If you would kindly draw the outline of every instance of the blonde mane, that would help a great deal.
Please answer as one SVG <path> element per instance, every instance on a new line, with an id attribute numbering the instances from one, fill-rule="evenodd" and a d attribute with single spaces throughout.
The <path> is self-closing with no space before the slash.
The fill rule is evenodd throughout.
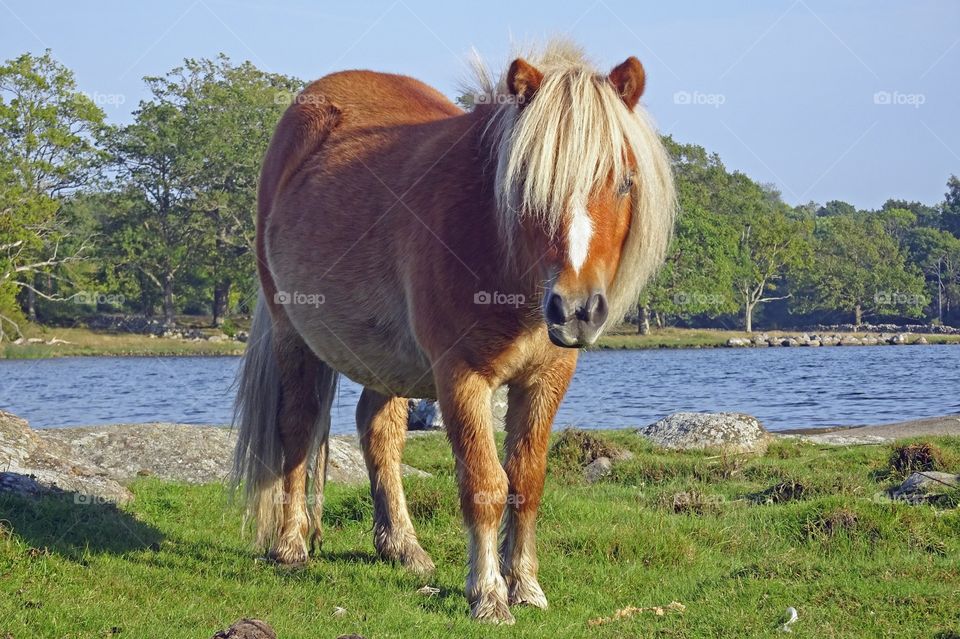
<path id="1" fill-rule="evenodd" d="M 522 56 L 545 75 L 533 100 L 520 109 L 506 87 L 506 72 L 495 81 L 479 57 L 472 62 L 476 86 L 470 94 L 476 106 L 491 105 L 484 132 L 495 166 L 495 189 L 499 222 L 508 247 L 520 221 L 530 216 L 553 234 L 564 224 L 574 202 L 586 202 L 589 196 L 613 174 L 618 183 L 628 174 L 630 154 L 635 160 L 633 214 L 630 231 L 611 290 L 607 292 L 611 321 L 617 321 L 636 304 L 639 291 L 654 274 L 662 260 L 672 233 L 675 211 L 675 199 L 670 160 L 653 125 L 640 104 L 631 113 L 605 75 L 589 64 L 581 48 L 563 40 L 549 42 L 542 52 Z"/>

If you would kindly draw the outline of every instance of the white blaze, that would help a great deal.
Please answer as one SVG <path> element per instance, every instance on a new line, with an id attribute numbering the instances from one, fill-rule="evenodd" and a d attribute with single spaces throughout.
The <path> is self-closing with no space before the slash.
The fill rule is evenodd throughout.
<path id="1" fill-rule="evenodd" d="M 576 273 L 580 271 L 587 258 L 593 230 L 591 219 L 585 205 L 577 200 L 572 208 L 572 217 L 568 234 L 567 247 L 568 260 Z"/>

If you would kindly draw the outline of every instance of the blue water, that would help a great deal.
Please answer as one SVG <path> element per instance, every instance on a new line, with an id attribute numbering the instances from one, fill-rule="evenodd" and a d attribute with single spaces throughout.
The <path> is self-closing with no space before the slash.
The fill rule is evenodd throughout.
<path id="1" fill-rule="evenodd" d="M 585 428 L 612 428 L 645 425 L 675 411 L 740 411 L 758 416 L 771 430 L 887 422 L 960 412 L 960 346 L 929 346 L 612 351 L 583 353 L 574 379 L 554 426 L 576 425 Z M 87 357 L 40 360 L 0 361 L 0 408 L 27 418 L 34 427 L 57 427 L 110 423 L 159 421 L 207 424 L 229 423 L 232 399 L 231 384 L 240 359 L 227 357 L 154 357 L 132 358 Z M 334 433 L 354 432 L 354 409 L 360 388 L 346 379 L 340 385 L 333 415 Z"/>

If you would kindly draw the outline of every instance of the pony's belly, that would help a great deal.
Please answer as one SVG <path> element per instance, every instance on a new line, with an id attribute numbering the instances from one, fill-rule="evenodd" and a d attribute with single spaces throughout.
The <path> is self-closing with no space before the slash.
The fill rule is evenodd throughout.
<path id="1" fill-rule="evenodd" d="M 347 313 L 342 314 L 329 307 L 310 312 L 294 310 L 288 314 L 306 343 L 319 358 L 336 370 L 357 383 L 388 396 L 409 397 L 435 397 L 434 380 L 429 362 L 406 327 L 372 326 Z"/>

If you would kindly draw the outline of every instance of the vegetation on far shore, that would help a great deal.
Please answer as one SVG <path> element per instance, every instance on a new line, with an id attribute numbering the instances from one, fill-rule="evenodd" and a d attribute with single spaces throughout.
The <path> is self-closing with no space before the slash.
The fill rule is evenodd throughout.
<path id="1" fill-rule="evenodd" d="M 57 328 L 31 326 L 24 331 L 27 338 L 43 339 L 43 343 L 0 343 L 0 359 L 37 359 L 76 356 L 238 356 L 244 353 L 245 344 L 234 340 L 212 341 L 203 339 L 197 340 L 166 337 L 152 337 L 148 335 L 100 331 L 83 328 Z M 619 350 L 677 348 L 713 348 L 726 346 L 729 339 L 750 337 L 746 332 L 705 329 L 666 328 L 652 331 L 646 335 L 640 335 L 628 325 L 601 338 L 592 350 Z M 960 344 L 960 335 L 925 334 L 924 338 L 931 344 Z M 798 331 L 769 331 L 767 335 L 787 337 L 797 335 Z M 848 333 L 861 338 L 868 333 Z M 220 334 L 214 329 L 208 329 L 209 334 Z"/>
<path id="2" fill-rule="evenodd" d="M 78 90 L 73 72 L 47 51 L 40 55 L 26 53 L 0 65 L 0 343 L 17 339 L 28 321 L 53 325 L 105 312 L 163 317 L 169 325 L 179 313 L 212 314 L 219 321 L 250 312 L 257 290 L 253 255 L 255 197 L 262 157 L 275 125 L 304 83 L 298 78 L 262 70 L 249 62 L 237 64 L 222 55 L 212 59 L 189 59 L 163 75 L 144 78 L 147 97 L 138 103 L 128 124 L 111 124 L 99 104 Z M 960 324 L 960 178 L 947 175 L 944 198 L 937 202 L 913 202 L 892 198 L 875 210 L 861 210 L 841 200 L 787 204 L 775 188 L 726 167 L 719 156 L 698 145 L 662 137 L 676 176 L 679 216 L 663 267 L 637 300 L 639 322 L 655 326 L 758 327 L 913 320 L 952 325 Z"/>
<path id="3" fill-rule="evenodd" d="M 960 587 L 960 493 L 950 491 L 934 504 L 916 505 L 891 500 L 886 493 L 911 470 L 889 445 L 832 447 L 779 439 L 762 457 L 656 450 L 627 431 L 592 434 L 589 446 L 569 437 L 551 451 L 546 494 L 539 522 L 540 576 L 551 606 L 548 611 L 517 607 L 515 626 L 494 629 L 469 621 L 463 591 L 466 551 L 450 449 L 442 435 L 428 434 L 408 441 L 405 462 L 433 473 L 433 478 L 405 478 L 411 513 L 422 542 L 439 567 L 435 576 L 423 580 L 376 559 L 371 542 L 372 507 L 366 486 L 330 485 L 326 496 L 324 548 L 306 569 L 288 570 L 256 559 L 241 531 L 241 514 L 220 485 L 190 486 L 144 477 L 131 484 L 136 500 L 120 508 L 71 497 L 34 500 L 0 493 L 0 636 L 205 638 L 243 616 L 265 619 L 282 639 L 330 637 L 353 633 L 366 637 L 526 637 L 662 637 L 779 636 L 789 606 L 800 613 L 791 630 L 799 637 L 956 637 L 960 631 L 960 613 L 955 605 Z M 615 464 L 613 474 L 592 485 L 583 480 L 582 466 L 596 451 L 627 448 L 635 457 Z M 929 438 L 939 469 L 960 470 L 960 438 Z M 616 616 L 629 607 L 665 607 L 680 602 L 661 616 L 650 610 Z"/>

